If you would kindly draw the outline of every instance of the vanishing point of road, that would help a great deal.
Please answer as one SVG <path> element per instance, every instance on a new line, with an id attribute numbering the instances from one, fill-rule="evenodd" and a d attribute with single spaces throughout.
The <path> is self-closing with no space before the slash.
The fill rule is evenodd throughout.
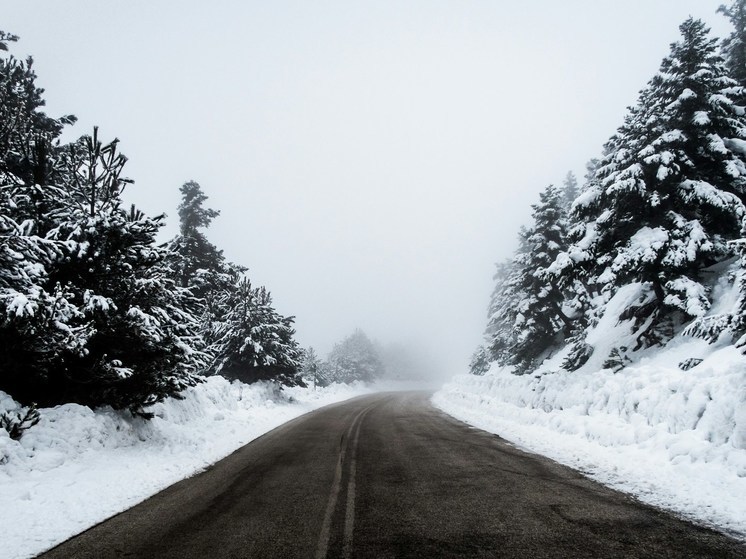
<path id="1" fill-rule="evenodd" d="M 301 558 L 436 558 L 440 557 L 521 558 L 711 558 L 746 557 L 746 545 L 639 503 L 546 458 L 520 451 L 498 437 L 469 427 L 433 408 L 424 392 L 374 394 L 330 406 L 296 419 L 251 442 L 201 474 L 178 483 L 133 508 L 102 523 L 42 555 L 45 559 L 168 558 Z"/>

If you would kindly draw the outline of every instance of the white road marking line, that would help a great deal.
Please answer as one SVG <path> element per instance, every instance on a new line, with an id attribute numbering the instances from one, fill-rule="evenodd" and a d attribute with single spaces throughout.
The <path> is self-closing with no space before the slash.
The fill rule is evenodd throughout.
<path id="1" fill-rule="evenodd" d="M 354 526 L 355 509 L 354 511 L 355 494 L 356 460 L 358 443 L 363 417 L 362 415 L 357 426 L 353 442 L 352 442 L 350 470 L 348 483 L 343 546 L 343 556 L 347 558 L 351 557 Z M 368 408 L 365 413 L 370 409 Z"/>
<path id="2" fill-rule="evenodd" d="M 363 414 L 368 411 L 369 407 L 363 410 L 354 418 L 345 435 L 344 443 L 341 447 L 331 491 L 327 505 L 321 531 L 319 537 L 315 559 L 325 559 L 328 551 L 328 547 L 331 533 L 331 526 L 332 518 L 337 502 L 341 486 L 341 482 L 344 460 L 351 435 L 354 428 Z"/>

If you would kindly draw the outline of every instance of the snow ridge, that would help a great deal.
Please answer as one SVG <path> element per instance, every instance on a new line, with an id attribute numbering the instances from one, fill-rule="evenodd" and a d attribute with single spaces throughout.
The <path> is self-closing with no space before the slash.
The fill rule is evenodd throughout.
<path id="1" fill-rule="evenodd" d="M 746 358 L 727 339 L 711 345 L 704 340 L 679 336 L 661 350 L 649 350 L 640 359 L 620 370 L 607 368 L 593 358 L 577 372 L 558 371 L 562 353 L 547 361 L 534 375 L 514 375 L 511 367 L 494 366 L 483 376 L 459 375 L 432 397 L 435 405 L 452 416 L 572 467 L 609 486 L 633 494 L 641 500 L 746 540 Z M 615 324 L 604 317 L 590 336 L 602 355 L 614 341 L 625 340 L 620 335 L 628 324 Z M 611 304 L 634 294 L 621 292 Z M 694 366 L 688 370 L 681 369 L 688 360 Z"/>
<path id="2" fill-rule="evenodd" d="M 82 531 L 138 503 L 177 481 L 196 474 L 236 449 L 287 421 L 325 405 L 374 391 L 360 383 L 349 385 L 336 384 L 316 390 L 286 387 L 281 392 L 274 383 L 262 382 L 249 385 L 215 376 L 182 392 L 182 400 L 170 398 L 148 409 L 156 416 L 149 421 L 107 407 L 94 411 L 78 404 L 67 404 L 41 410 L 41 422 L 27 431 L 19 441 L 11 440 L 4 429 L 0 429 L 0 519 L 3 559 L 20 559 L 32 557 Z M 17 410 L 21 406 L 0 390 L 0 412 Z"/>

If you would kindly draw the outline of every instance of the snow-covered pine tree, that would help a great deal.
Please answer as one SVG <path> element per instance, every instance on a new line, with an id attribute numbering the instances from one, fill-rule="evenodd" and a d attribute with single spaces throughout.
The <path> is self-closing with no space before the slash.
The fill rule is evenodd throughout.
<path id="1" fill-rule="evenodd" d="M 739 237 L 745 212 L 743 202 L 746 185 L 746 167 L 739 147 L 746 135 L 743 111 L 732 101 L 742 91 L 730 77 L 703 22 L 689 18 L 680 27 L 682 39 L 671 46 L 671 54 L 663 60 L 660 71 L 640 94 L 637 106 L 630 110 L 622 127 L 606 146 L 607 154 L 590 185 L 576 200 L 570 237 L 571 247 L 560 255 L 551 270 L 565 277 L 565 281 L 580 280 L 587 286 L 591 297 L 598 291 L 606 301 L 624 284 L 639 283 L 644 291 L 639 301 L 620 318 L 636 318 L 639 347 L 666 341 L 679 320 L 703 315 L 709 305 L 708 293 L 698 278 L 702 269 L 734 254 L 727 241 Z M 600 312 L 598 298 L 591 312 Z"/>
<path id="2" fill-rule="evenodd" d="M 301 368 L 302 375 L 305 380 L 311 383 L 313 387 L 319 386 L 323 387 L 329 384 L 329 380 L 326 376 L 326 371 L 321 360 L 312 346 L 310 347 L 303 352 L 303 360 Z"/>
<path id="3" fill-rule="evenodd" d="M 222 251 L 208 241 L 203 230 L 209 226 L 214 218 L 219 215 L 219 211 L 203 207 L 207 199 L 199 184 L 189 180 L 180 187 L 181 201 L 178 207 L 180 233 L 168 243 L 169 253 L 168 264 L 170 277 L 181 287 L 189 289 L 196 312 L 200 318 L 200 334 L 206 345 L 205 349 L 209 356 L 208 365 L 205 372 L 214 371 L 221 338 L 226 330 L 231 301 L 238 297 L 239 282 L 246 270 L 244 267 L 226 261 Z"/>
<path id="4" fill-rule="evenodd" d="M 225 272 L 225 259 L 221 251 L 208 241 L 203 231 L 220 212 L 216 210 L 204 207 L 207 197 L 198 183 L 194 181 L 188 181 L 181 186 L 180 190 L 182 197 L 178 210 L 180 221 L 180 233 L 171 243 L 171 248 L 178 256 L 174 263 L 174 270 L 178 283 L 183 287 L 190 287 L 194 295 L 199 298 L 206 298 L 209 292 L 213 289 L 212 285 L 214 278 L 210 274 Z"/>
<path id="5" fill-rule="evenodd" d="M 262 380 L 273 380 L 289 386 L 301 384 L 300 369 L 302 362 L 302 352 L 293 338 L 293 317 L 281 317 L 272 306 L 270 294 L 263 287 L 254 288 L 245 276 L 246 268 L 227 261 L 220 250 L 207 240 L 204 231 L 220 211 L 204 207 L 207 197 L 198 183 L 189 180 L 180 189 L 182 197 L 178 210 L 180 221 L 180 233 L 170 244 L 172 255 L 170 266 L 173 278 L 192 293 L 201 310 L 201 334 L 207 345 L 206 351 L 210 354 L 210 364 L 205 371 L 248 382 Z"/>
<path id="6" fill-rule="evenodd" d="M 85 136 L 66 148 L 66 176 L 57 227 L 48 233 L 48 237 L 65 244 L 65 258 L 50 268 L 47 283 L 63 289 L 65 301 L 78 311 L 65 325 L 76 334 L 76 343 L 60 354 L 60 371 L 46 380 L 51 399 L 74 401 L 94 406 L 107 404 L 143 415 L 143 408 L 198 382 L 196 374 L 205 364 L 198 332 L 198 322 L 192 311 L 190 292 L 176 285 L 167 275 L 167 249 L 156 244 L 156 236 L 164 217 L 149 218 L 133 207 L 128 211 L 122 208 L 121 193 L 131 181 L 121 176 L 127 159 L 118 152 L 117 140 L 105 144 L 98 139 L 98 130 L 94 128 L 93 136 Z"/>
<path id="7" fill-rule="evenodd" d="M 55 118 L 49 117 L 43 110 L 45 103 L 43 96 L 44 90 L 36 86 L 36 77 L 31 56 L 23 62 L 3 52 L 8 50 L 8 44 L 18 40 L 17 36 L 0 31 L 0 108 L 0 185 L 13 185 L 25 187 L 25 197 L 17 201 L 14 218 L 41 220 L 44 216 L 46 197 L 42 195 L 43 187 L 54 182 L 50 177 L 55 173 L 54 153 L 59 150 L 59 137 L 64 127 L 74 123 L 76 119 L 71 115 Z"/>
<path id="8" fill-rule="evenodd" d="M 471 357 L 469 367 L 470 374 L 478 376 L 482 376 L 489 370 L 491 362 L 489 353 L 484 345 L 480 345 L 474 352 Z"/>
<path id="9" fill-rule="evenodd" d="M 741 86 L 746 87 L 746 0 L 734 0 L 728 5 L 721 5 L 717 11 L 723 14 L 730 20 L 734 27 L 733 32 L 722 41 L 722 53 L 725 59 L 731 77 L 737 81 Z"/>
<path id="10" fill-rule="evenodd" d="M 42 376 L 57 369 L 57 356 L 60 350 L 73 344 L 73 333 L 63 325 L 77 310 L 65 302 L 61 287 L 55 286 L 47 287 L 48 269 L 64 257 L 65 244 L 45 237 L 55 223 L 50 216 L 64 192 L 50 184 L 57 178 L 58 138 L 63 127 L 73 122 L 75 117 L 50 118 L 43 111 L 43 90 L 37 87 L 32 58 L 21 62 L 11 55 L 4 55 L 0 59 L 0 188 L 0 340 L 0 388 L 22 401 L 31 402 L 36 399 L 27 386 L 36 387 L 34 375 Z M 9 43 L 15 42 L 18 38 L 0 30 L 0 51 L 7 52 Z"/>
<path id="11" fill-rule="evenodd" d="M 273 308 L 270 294 L 264 287 L 254 288 L 246 277 L 241 277 L 235 284 L 235 289 L 223 292 L 224 299 L 221 304 L 226 311 L 222 320 L 215 323 L 214 348 L 215 359 L 212 371 L 228 378 L 240 380 L 247 383 L 264 380 L 271 380 L 287 386 L 304 385 L 301 375 L 303 353 L 294 338 L 293 317 L 283 317 Z"/>
<path id="12" fill-rule="evenodd" d="M 539 364 L 543 356 L 572 332 L 574 316 L 568 315 L 564 306 L 564 294 L 557 282 L 557 277 L 547 272 L 559 253 L 566 248 L 566 236 L 565 191 L 550 185 L 540 195 L 540 203 L 533 205 L 533 226 L 529 229 L 522 229 L 519 236 L 519 247 L 512 259 L 498 266 L 495 276 L 496 283 L 488 310 L 488 323 L 485 332 L 485 344 L 490 360 L 502 365 L 514 365 L 516 373 L 527 373 Z"/>
<path id="13" fill-rule="evenodd" d="M 567 174 L 563 182 L 563 198 L 565 213 L 569 213 L 571 207 L 579 193 L 578 181 L 574 173 L 570 171 Z"/>
<path id="14" fill-rule="evenodd" d="M 528 231 L 523 227 L 519 235 L 520 245 L 513 258 L 497 265 L 494 277 L 495 285 L 488 309 L 488 319 L 484 337 L 489 361 L 496 362 L 502 366 L 508 365 L 511 361 L 518 334 L 516 323 L 519 314 L 518 310 L 522 294 L 519 288 L 525 262 L 527 249 L 526 240 Z"/>
<path id="15" fill-rule="evenodd" d="M 526 236 L 526 248 L 518 280 L 519 297 L 515 327 L 518 332 L 516 343 L 511 350 L 511 361 L 516 367 L 516 372 L 528 372 L 538 365 L 548 350 L 559 343 L 572 331 L 572 319 L 565 314 L 563 307 L 564 297 L 553 276 L 547 270 L 560 252 L 566 248 L 566 222 L 563 191 L 550 184 L 540 195 L 540 203 L 533 205 L 533 225 Z"/>
<path id="16" fill-rule="evenodd" d="M 28 218 L 25 227 L 36 231 L 36 253 L 29 247 L 22 256 L 34 258 L 33 277 L 20 275 L 3 286 L 4 320 L 2 324 L 4 344 L 0 357 L 3 389 L 22 401 L 51 405 L 72 401 L 93 406 L 110 405 L 144 415 L 143 408 L 196 383 L 195 370 L 201 365 L 195 318 L 188 310 L 188 293 L 178 288 L 166 277 L 164 263 L 167 252 L 154 243 L 162 218 L 150 219 L 133 209 L 128 212 L 121 208 L 121 191 L 129 181 L 121 176 L 126 159 L 118 153 L 116 141 L 104 145 L 95 133 L 61 149 L 54 160 L 56 185 L 35 185 L 47 210 L 41 223 Z M 27 200 L 24 183 L 10 187 L 10 200 Z M 13 246 L 23 235 L 6 227 L 3 246 Z M 26 235 L 25 244 L 28 248 L 33 237 Z"/>
<path id="17" fill-rule="evenodd" d="M 585 342 L 585 331 L 588 325 L 594 323 L 599 317 L 592 304 L 599 295 L 597 290 L 601 288 L 593 283 L 593 268 L 596 264 L 593 260 L 585 257 L 582 243 L 574 244 L 586 237 L 588 224 L 585 208 L 582 203 L 576 205 L 576 201 L 583 200 L 588 192 L 598 188 L 597 172 L 603 163 L 600 159 L 593 158 L 586 163 L 586 172 L 583 185 L 577 193 L 575 199 L 568 208 L 566 242 L 570 247 L 558 254 L 556 259 L 547 269 L 547 273 L 553 277 L 555 284 L 562 292 L 565 299 L 563 308 L 574 323 L 566 342 L 570 349 L 562 367 L 572 370 L 577 368 L 587 361 L 594 350 Z"/>
<path id="18" fill-rule="evenodd" d="M 370 382 L 384 375 L 384 367 L 375 346 L 363 331 L 358 329 L 351 335 L 335 345 L 326 360 L 326 366 L 332 382 L 350 383 L 356 381 Z"/>

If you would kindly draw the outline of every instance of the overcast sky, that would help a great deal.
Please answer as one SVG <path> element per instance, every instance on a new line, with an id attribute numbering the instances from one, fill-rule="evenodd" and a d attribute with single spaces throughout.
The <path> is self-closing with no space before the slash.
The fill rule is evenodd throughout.
<path id="1" fill-rule="evenodd" d="M 197 180 L 221 214 L 207 235 L 232 260 L 249 267 L 251 279 L 270 288 L 279 311 L 296 316 L 299 342 L 323 352 L 358 326 L 380 341 L 422 345 L 447 373 L 465 372 L 470 354 L 481 339 L 495 262 L 511 255 L 519 227 L 529 222 L 530 206 L 547 183 L 560 183 L 569 169 L 582 176 L 586 160 L 597 155 L 678 35 L 678 26 L 689 14 L 704 19 L 719 37 L 730 31 L 727 21 L 715 12 L 721 0 L 462 0 L 324 1 L 244 0 L 0 1 L 1 28 L 22 38 L 12 51 L 17 55 L 33 54 L 50 115 L 73 113 L 80 119 L 71 132 L 77 137 L 98 124 L 103 138 L 119 137 L 130 160 L 127 175 L 136 180 L 126 197 L 150 214 L 165 212 L 171 217 L 164 239 L 177 232 L 178 187 L 187 180 Z"/>

